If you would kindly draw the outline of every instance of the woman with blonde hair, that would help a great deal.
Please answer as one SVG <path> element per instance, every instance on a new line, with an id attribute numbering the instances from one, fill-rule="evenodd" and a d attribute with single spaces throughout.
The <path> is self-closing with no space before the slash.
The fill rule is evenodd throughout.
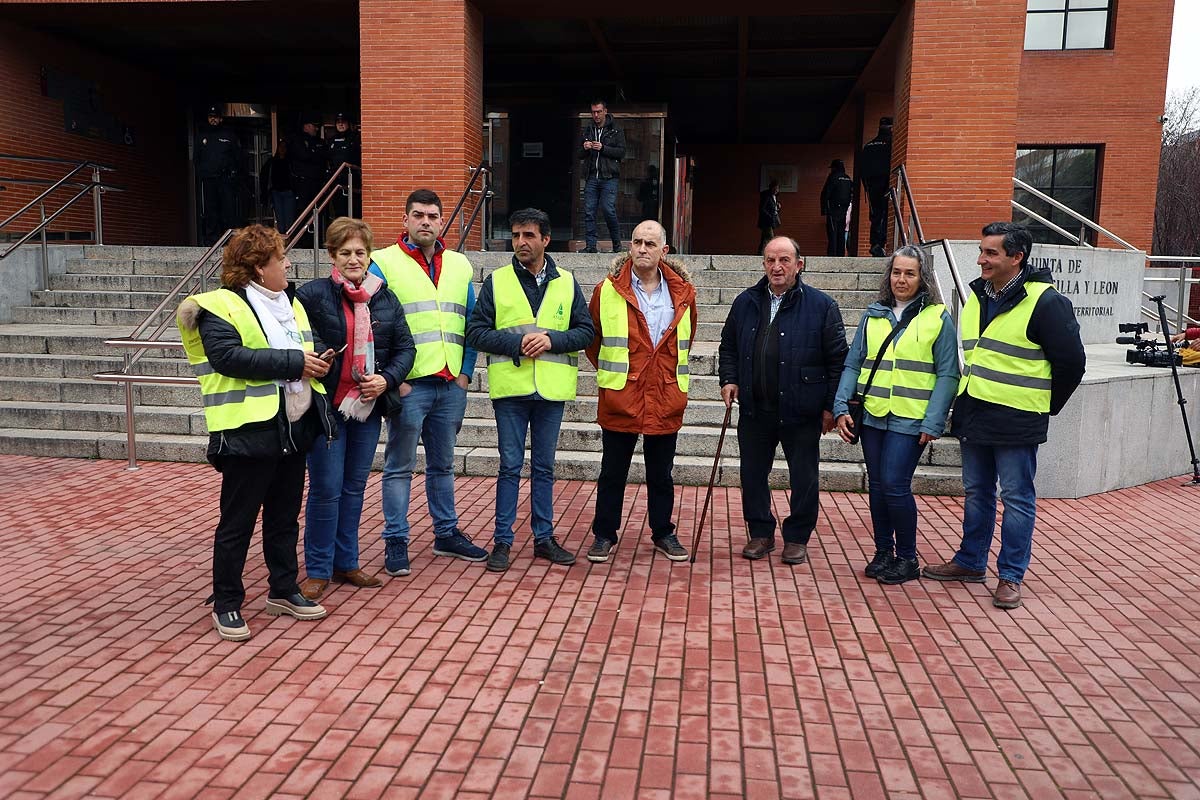
<path id="1" fill-rule="evenodd" d="M 365 488 L 380 436 L 382 417 L 399 410 L 400 400 L 396 390 L 413 366 L 416 348 L 399 301 L 380 277 L 368 271 L 373 243 L 371 227 L 361 220 L 341 216 L 333 221 L 326 231 L 326 247 L 332 263 L 331 276 L 306 283 L 297 294 L 312 319 L 316 350 L 329 353 L 331 368 L 322 383 L 337 409 L 335 420 L 337 436 L 328 448 L 315 448 L 308 456 L 310 486 L 306 510 L 305 557 L 307 576 L 300 588 L 305 597 L 315 601 L 323 595 L 331 580 L 363 588 L 381 587 L 381 580 L 364 572 L 359 566 L 358 533 Z"/>

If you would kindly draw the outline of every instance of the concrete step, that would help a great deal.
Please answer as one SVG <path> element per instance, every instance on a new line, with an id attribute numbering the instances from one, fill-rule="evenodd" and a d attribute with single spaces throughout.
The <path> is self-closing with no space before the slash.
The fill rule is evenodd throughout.
<path id="1" fill-rule="evenodd" d="M 116 383 L 102 382 L 90 378 L 30 378 L 2 376 L 0 380 L 0 401 L 17 401 L 25 403 L 88 403 L 111 404 L 124 404 L 124 386 Z M 201 409 L 201 394 L 197 386 L 134 385 L 134 401 L 139 406 L 168 406 L 187 411 Z"/>
<path id="2" fill-rule="evenodd" d="M 118 349 L 105 345 L 104 340 L 128 337 L 134 326 L 123 325 L 65 324 L 50 325 L 35 323 L 0 324 L 0 352 L 13 354 L 20 353 L 44 353 L 68 355 L 92 355 L 111 356 L 122 352 Z M 182 349 L 154 348 L 147 355 L 153 357 L 182 357 Z M 179 341 L 178 331 L 172 326 L 165 331 L 165 338 Z"/>
<path id="3" fill-rule="evenodd" d="M 75 325 L 116 326 L 124 328 L 124 336 L 141 324 L 147 318 L 148 310 L 125 308 L 65 308 L 26 306 L 13 307 L 13 323 L 45 326 L 58 325 Z M 168 309 L 163 311 L 156 320 L 173 319 L 174 309 Z"/>
<path id="4" fill-rule="evenodd" d="M 31 431 L 21 428 L 0 428 L 0 453 L 52 457 L 98 458 L 124 460 L 128 457 L 126 434 L 68 430 Z M 137 439 L 138 460 L 204 462 L 208 437 L 165 434 L 140 434 Z M 945 495 L 962 494 L 960 470 L 952 467 L 920 465 L 914 477 L 914 491 L 920 494 Z M 820 488 L 824 491 L 865 491 L 865 472 L 861 464 L 823 461 L 820 472 Z M 600 453 L 560 450 L 556 457 L 555 478 L 594 481 L 599 475 Z M 455 447 L 456 474 L 493 477 L 498 472 L 499 453 L 493 448 Z M 678 485 L 706 486 L 712 471 L 712 458 L 680 455 L 675 460 L 674 479 Z M 738 459 L 722 458 L 717 477 L 717 486 L 739 487 Z M 769 478 L 772 488 L 787 489 L 788 480 L 785 462 L 776 461 Z M 644 466 L 636 458 L 630 469 L 630 483 L 644 482 Z M 382 463 L 382 444 L 376 454 L 374 468 L 379 469 Z M 423 472 L 423 456 L 419 451 L 417 472 Z M 528 478 L 528 458 L 522 475 Z"/>

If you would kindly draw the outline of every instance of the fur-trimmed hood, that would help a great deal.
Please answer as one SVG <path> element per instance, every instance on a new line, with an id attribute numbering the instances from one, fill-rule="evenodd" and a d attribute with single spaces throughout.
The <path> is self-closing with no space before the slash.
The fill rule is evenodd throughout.
<path id="1" fill-rule="evenodd" d="M 176 313 L 176 319 L 179 327 L 192 331 L 196 331 L 198 327 L 198 322 L 201 309 L 200 305 L 191 297 L 187 297 L 179 306 Z"/>
<path id="2" fill-rule="evenodd" d="M 686 283 L 691 284 L 693 283 L 689 272 L 682 262 L 667 256 L 660 259 L 660 266 L 665 266 L 670 269 Z M 631 254 L 627 252 L 616 255 L 610 264 L 609 275 L 615 277 L 619 274 L 622 268 L 627 262 L 631 262 Z"/>

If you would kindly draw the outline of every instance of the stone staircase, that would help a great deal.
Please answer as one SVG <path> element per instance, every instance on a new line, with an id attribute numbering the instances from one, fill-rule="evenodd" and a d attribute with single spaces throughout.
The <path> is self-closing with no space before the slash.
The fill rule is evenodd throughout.
<path id="1" fill-rule="evenodd" d="M 52 276 L 50 289 L 33 292 L 32 305 L 14 308 L 12 324 L 0 325 L 0 452 L 61 457 L 126 459 L 124 387 L 93 380 L 94 373 L 121 368 L 123 352 L 103 345 L 104 339 L 126 337 L 203 252 L 199 248 L 88 246 L 82 258 L 68 259 L 65 273 Z M 675 467 L 677 483 L 707 484 L 725 409 L 719 398 L 716 357 L 721 327 L 734 297 L 761 277 L 761 259 L 748 256 L 683 256 L 698 288 L 699 322 L 692 347 L 690 396 Z M 203 462 L 207 440 L 198 387 L 139 384 L 134 389 L 138 459 Z M 562 478 L 595 480 L 600 464 L 600 431 L 596 423 L 596 376 L 586 358 L 580 358 L 579 401 L 568 404 L 560 437 L 556 474 Z M 808 257 L 805 282 L 828 292 L 840 303 L 849 334 L 877 290 L 880 260 Z M 467 411 L 456 451 L 459 471 L 469 475 L 495 475 L 500 461 L 482 357 L 472 382 Z M 914 489 L 923 494 L 962 494 L 957 442 L 944 438 L 928 447 L 914 479 Z M 822 438 L 822 489 L 860 491 L 866 487 L 860 449 L 830 434 Z M 607 272 L 611 255 L 555 254 L 556 262 L 576 275 L 587 296 Z M 155 376 L 192 376 L 180 349 L 150 351 L 137 370 Z M 738 446 L 733 425 L 726 437 L 718 482 L 726 487 L 738 485 Z M 469 253 L 478 279 L 510 258 L 503 253 Z M 302 281 L 313 276 L 311 259 L 305 252 L 293 255 Z M 788 484 L 781 452 L 771 482 L 781 488 Z M 635 457 L 630 480 L 643 481 L 641 460 Z M 375 466 L 383 462 L 381 445 Z M 173 326 L 167 336 L 177 339 Z"/>

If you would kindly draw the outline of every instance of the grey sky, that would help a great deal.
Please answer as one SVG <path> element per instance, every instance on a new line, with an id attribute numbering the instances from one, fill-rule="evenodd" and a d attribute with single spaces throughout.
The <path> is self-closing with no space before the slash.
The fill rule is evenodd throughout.
<path id="1" fill-rule="evenodd" d="M 1200 0 L 1175 0 L 1174 18 L 1167 86 L 1169 92 L 1200 84 L 1200 23 Z"/>

